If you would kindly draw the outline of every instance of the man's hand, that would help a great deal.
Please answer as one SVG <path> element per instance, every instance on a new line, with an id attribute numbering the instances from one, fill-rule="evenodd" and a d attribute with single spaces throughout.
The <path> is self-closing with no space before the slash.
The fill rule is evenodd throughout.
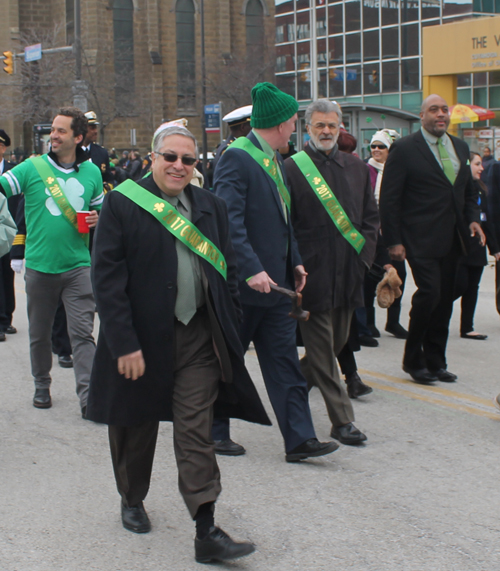
<path id="1" fill-rule="evenodd" d="M 306 283 L 306 279 L 308 274 L 305 270 L 304 265 L 300 265 L 295 267 L 294 272 L 295 282 L 295 286 L 296 292 L 301 292 L 303 289 Z"/>
<path id="2" fill-rule="evenodd" d="M 402 244 L 398 244 L 390 247 L 388 249 L 389 254 L 392 260 L 401 261 L 405 260 L 406 256 L 406 252 L 405 248 Z"/>
<path id="3" fill-rule="evenodd" d="M 88 224 L 89 228 L 93 228 L 97 225 L 98 217 L 98 212 L 96 211 L 91 211 L 90 215 L 86 217 L 85 221 Z"/>
<path id="4" fill-rule="evenodd" d="M 270 283 L 277 285 L 269 276 L 266 271 L 262 271 L 251 278 L 247 283 L 251 288 L 262 293 L 271 293 Z"/>
<path id="5" fill-rule="evenodd" d="M 128 354 L 118 358 L 118 372 L 126 377 L 127 379 L 134 381 L 145 374 L 145 363 L 142 352 L 141 350 Z"/>
<path id="6" fill-rule="evenodd" d="M 478 235 L 480 239 L 480 243 L 482 247 L 486 245 L 486 238 L 484 233 L 479 223 L 475 222 L 472 222 L 469 227 L 471 232 L 471 237 Z"/>
<path id="7" fill-rule="evenodd" d="M 500 252 L 493 254 L 493 258 L 494 257 L 496 261 L 500 261 Z"/>

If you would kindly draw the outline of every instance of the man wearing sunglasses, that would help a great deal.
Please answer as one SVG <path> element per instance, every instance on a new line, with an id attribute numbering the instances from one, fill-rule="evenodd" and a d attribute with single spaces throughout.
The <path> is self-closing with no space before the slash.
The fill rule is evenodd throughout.
<path id="1" fill-rule="evenodd" d="M 127 530 L 137 533 L 149 533 L 151 524 L 143 504 L 149 488 L 159 421 L 173 421 L 174 447 L 179 476 L 179 488 L 191 516 L 196 522 L 195 554 L 197 561 L 205 563 L 234 559 L 251 553 L 255 549 L 250 542 L 236 543 L 214 524 L 214 505 L 221 490 L 220 477 L 211 436 L 213 415 L 231 416 L 263 424 L 270 424 L 244 363 L 243 351 L 238 336 L 238 319 L 241 313 L 238 297 L 236 265 L 229 232 L 226 206 L 223 201 L 207 191 L 190 184 L 198 155 L 197 143 L 193 135 L 183 126 L 172 126 L 158 131 L 153 140 L 152 175 L 137 182 L 128 180 L 106 195 L 100 226 L 95 236 L 92 275 L 101 326 L 91 384 L 87 418 L 109 425 L 109 438 L 114 471 L 121 502 L 122 523 Z"/>
<path id="2" fill-rule="evenodd" d="M 395 142 L 391 147 L 384 169 L 380 195 L 380 211 L 383 237 L 391 258 L 398 261 L 408 260 L 418 289 L 413 296 L 408 335 L 403 358 L 403 368 L 417 383 L 428 384 L 436 381 L 454 382 L 458 377 L 447 370 L 446 348 L 453 305 L 453 293 L 457 262 L 464 245 L 474 236 L 484 245 L 485 239 L 480 224 L 480 211 L 477 204 L 478 197 L 472 182 L 468 147 L 466 143 L 446 133 L 450 120 L 449 107 L 440 95 L 430 95 L 423 101 L 421 109 L 421 130 Z"/>

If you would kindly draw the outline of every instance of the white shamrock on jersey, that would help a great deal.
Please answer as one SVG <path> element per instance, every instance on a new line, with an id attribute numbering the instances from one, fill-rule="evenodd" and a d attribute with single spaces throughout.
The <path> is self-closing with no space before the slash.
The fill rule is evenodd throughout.
<path id="1" fill-rule="evenodd" d="M 77 212 L 84 210 L 84 198 L 83 200 L 84 189 L 83 185 L 75 178 L 69 178 L 66 182 L 61 178 L 57 178 L 57 181 L 64 193 L 70 203 Z M 50 213 L 54 216 L 60 216 L 62 213 L 52 197 L 50 192 L 46 187 L 45 191 L 48 197 L 45 204 Z"/>

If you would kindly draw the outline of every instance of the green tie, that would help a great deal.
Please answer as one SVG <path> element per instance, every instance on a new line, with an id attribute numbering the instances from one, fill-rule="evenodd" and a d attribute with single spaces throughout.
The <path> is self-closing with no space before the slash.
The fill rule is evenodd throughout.
<path id="1" fill-rule="evenodd" d="M 451 183 L 453 185 L 456 179 L 456 175 L 450 158 L 448 153 L 444 145 L 442 138 L 438 138 L 438 149 L 442 164 L 444 173 Z"/>
<path id="2" fill-rule="evenodd" d="M 191 253 L 188 247 L 183 244 L 180 240 L 176 240 L 176 249 L 178 261 L 177 286 L 177 294 L 174 313 L 178 320 L 187 325 L 197 310 L 195 284 L 195 276 L 191 260 Z M 183 215 L 187 214 L 177 197 L 174 197 L 169 200 L 172 205 L 177 208 Z"/>

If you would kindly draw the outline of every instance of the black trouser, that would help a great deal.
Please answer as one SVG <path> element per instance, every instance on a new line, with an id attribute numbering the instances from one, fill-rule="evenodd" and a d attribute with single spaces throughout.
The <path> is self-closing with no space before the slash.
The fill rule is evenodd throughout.
<path id="1" fill-rule="evenodd" d="M 14 273 L 10 265 L 10 254 L 6 254 L 0 258 L 0 331 L 5 331 L 12 323 L 12 318 L 15 306 Z"/>
<path id="2" fill-rule="evenodd" d="M 479 286 L 484 268 L 484 266 L 475 266 L 459 263 L 457 268 L 454 299 L 461 297 L 461 313 L 460 334 L 462 335 L 474 331 L 474 315 L 477 303 Z"/>
<path id="3" fill-rule="evenodd" d="M 72 350 L 67 327 L 67 322 L 66 313 L 62 299 L 60 299 L 58 305 L 55 316 L 52 331 L 51 341 L 52 343 L 52 352 L 60 357 L 63 356 L 69 356 L 72 354 Z"/>
<path id="4" fill-rule="evenodd" d="M 453 308 L 454 286 L 458 256 L 457 250 L 453 248 L 451 252 L 441 258 L 408 258 L 417 289 L 412 298 L 412 304 L 410 315 L 409 333 L 406 343 L 403 364 L 410 368 L 416 369 L 427 368 L 432 371 L 442 368 L 446 369 L 446 348 L 449 330 L 449 323 Z"/>

